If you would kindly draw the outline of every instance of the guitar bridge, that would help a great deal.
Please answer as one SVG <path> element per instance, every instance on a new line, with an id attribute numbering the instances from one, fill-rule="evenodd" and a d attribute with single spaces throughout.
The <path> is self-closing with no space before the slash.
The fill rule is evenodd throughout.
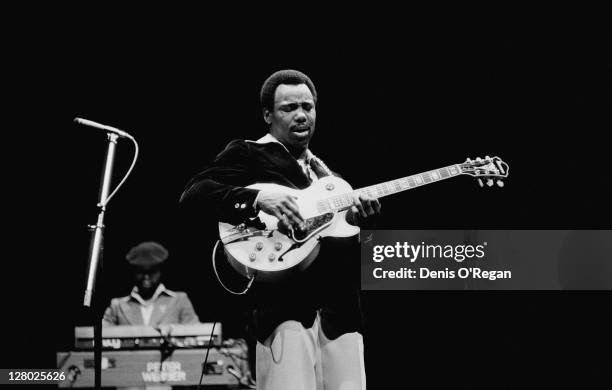
<path id="1" fill-rule="evenodd" d="M 253 237 L 262 236 L 268 238 L 272 237 L 274 231 L 270 230 L 249 230 L 248 228 L 230 235 L 222 239 L 221 242 L 225 245 L 235 242 L 240 241 L 245 241 Z"/>

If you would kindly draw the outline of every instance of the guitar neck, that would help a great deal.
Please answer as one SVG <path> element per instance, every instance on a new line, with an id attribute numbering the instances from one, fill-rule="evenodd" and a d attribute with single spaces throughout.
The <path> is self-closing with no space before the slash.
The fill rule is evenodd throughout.
<path id="1" fill-rule="evenodd" d="M 449 166 L 381 183 L 357 189 L 352 192 L 334 196 L 317 202 L 317 207 L 320 213 L 324 213 L 334 211 L 342 211 L 350 208 L 353 204 L 353 200 L 352 195 L 354 194 L 367 196 L 371 198 L 380 198 L 405 191 L 460 175 L 462 171 L 459 163 Z"/>

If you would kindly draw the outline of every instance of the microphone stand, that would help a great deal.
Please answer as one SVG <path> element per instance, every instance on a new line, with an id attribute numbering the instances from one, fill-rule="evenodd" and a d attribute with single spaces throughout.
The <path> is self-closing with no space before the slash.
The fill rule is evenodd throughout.
<path id="1" fill-rule="evenodd" d="M 118 135 L 108 131 L 108 146 L 102 180 L 98 206 L 100 208 L 96 225 L 88 225 L 92 232 L 90 248 L 90 256 L 88 268 L 87 283 L 85 292 L 83 305 L 87 308 L 91 308 L 92 304 L 92 298 L 95 288 L 97 271 L 101 269 L 102 265 L 104 218 L 109 190 L 111 182 L 113 166 Z M 94 380 L 96 389 L 101 389 L 102 338 L 102 312 L 100 303 L 100 299 L 96 299 L 92 308 L 94 327 Z"/>

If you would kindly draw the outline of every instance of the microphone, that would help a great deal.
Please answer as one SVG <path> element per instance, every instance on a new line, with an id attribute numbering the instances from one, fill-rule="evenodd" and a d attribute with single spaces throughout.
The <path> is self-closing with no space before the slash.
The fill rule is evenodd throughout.
<path id="1" fill-rule="evenodd" d="M 129 138 L 133 138 L 131 135 L 126 132 L 116 128 L 98 123 L 93 121 L 77 117 L 77 118 L 74 119 L 75 122 L 86 126 L 92 127 L 114 133 L 122 137 Z"/>
<path id="2" fill-rule="evenodd" d="M 172 327 L 166 328 L 159 327 L 154 327 L 155 330 L 159 332 L 161 336 L 160 347 L 161 362 L 165 361 L 169 357 L 171 356 L 176 347 L 176 346 L 172 341 L 171 337 Z"/>

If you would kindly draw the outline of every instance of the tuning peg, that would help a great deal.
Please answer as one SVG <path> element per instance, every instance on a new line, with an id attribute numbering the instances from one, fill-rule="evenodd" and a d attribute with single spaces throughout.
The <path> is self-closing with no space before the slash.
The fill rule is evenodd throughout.
<path id="1" fill-rule="evenodd" d="M 492 179 L 488 179 L 487 181 L 487 185 L 490 187 L 494 185 L 494 183 Z"/>
<path id="2" fill-rule="evenodd" d="M 469 158 L 467 158 L 466 161 L 466 163 L 470 163 L 473 161 Z"/>
<path id="3" fill-rule="evenodd" d="M 481 162 L 483 160 L 479 157 L 477 157 L 475 161 L 477 162 Z"/>
<path id="4" fill-rule="evenodd" d="M 490 160 L 490 156 L 486 155 L 485 158 L 485 160 Z"/>
<path id="5" fill-rule="evenodd" d="M 504 182 L 501 180 L 497 180 L 497 184 L 499 187 L 503 187 L 504 186 Z"/>
<path id="6" fill-rule="evenodd" d="M 479 178 L 480 179 L 477 179 L 478 182 L 480 186 L 481 187 L 485 186 L 484 185 L 482 181 L 483 180 Z"/>

